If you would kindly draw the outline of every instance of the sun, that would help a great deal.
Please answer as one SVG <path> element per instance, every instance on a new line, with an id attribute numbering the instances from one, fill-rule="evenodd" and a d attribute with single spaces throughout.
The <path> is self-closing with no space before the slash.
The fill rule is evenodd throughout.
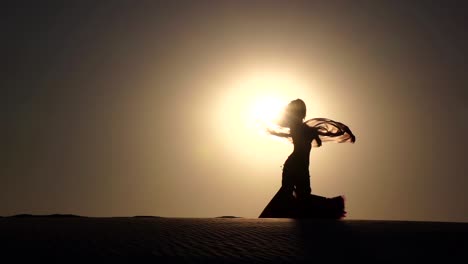
<path id="1" fill-rule="evenodd" d="M 215 105 L 207 103 L 207 113 L 213 116 L 210 130 L 216 146 L 226 152 L 229 156 L 247 164 L 258 165 L 258 162 L 268 162 L 275 157 L 273 153 L 281 153 L 288 152 L 291 146 L 288 139 L 274 136 L 268 133 L 268 129 L 279 130 L 278 122 L 284 109 L 290 101 L 299 98 L 309 101 L 313 98 L 320 103 L 319 95 L 314 88 L 318 85 L 307 76 L 280 68 L 275 69 L 265 68 L 263 69 L 251 69 L 234 74 L 223 82 L 224 89 L 220 89 L 215 101 Z M 312 112 L 316 112 L 318 104 L 314 102 Z"/>
<path id="2" fill-rule="evenodd" d="M 285 99 L 278 97 L 264 96 L 266 97 L 260 97 L 254 100 L 248 112 L 248 114 L 251 124 L 258 130 L 256 131 L 262 134 L 265 133 L 267 129 L 275 127 L 287 102 Z"/>

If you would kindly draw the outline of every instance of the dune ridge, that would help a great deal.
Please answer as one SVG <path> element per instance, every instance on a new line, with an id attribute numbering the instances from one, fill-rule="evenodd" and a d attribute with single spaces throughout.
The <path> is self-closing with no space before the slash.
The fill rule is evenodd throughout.
<path id="1" fill-rule="evenodd" d="M 464 256 L 468 249 L 468 223 L 457 223 L 393 221 L 287 219 L 227 218 L 189 218 L 125 217 L 93 218 L 85 217 L 5 217 L 0 219 L 0 247 L 5 252 L 4 257 L 13 257 L 17 260 L 23 259 L 44 260 L 70 258 L 84 260 L 123 260 L 149 259 L 161 262 L 205 263 L 209 262 L 238 263 L 298 263 L 325 260 L 329 262 L 340 262 L 354 259 L 360 261 L 399 261 L 403 259 L 432 260 L 454 260 Z"/>

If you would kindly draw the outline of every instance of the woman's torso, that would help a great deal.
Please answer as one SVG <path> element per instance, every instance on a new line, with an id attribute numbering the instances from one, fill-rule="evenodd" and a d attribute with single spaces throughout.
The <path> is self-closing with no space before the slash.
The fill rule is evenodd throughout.
<path id="1" fill-rule="evenodd" d="M 313 136 L 313 132 L 311 128 L 305 124 L 302 123 L 296 127 L 291 127 L 290 132 L 294 147 L 294 149 L 288 159 L 293 159 L 297 162 L 301 163 L 308 166 L 309 164 L 309 158 L 312 145 Z"/>

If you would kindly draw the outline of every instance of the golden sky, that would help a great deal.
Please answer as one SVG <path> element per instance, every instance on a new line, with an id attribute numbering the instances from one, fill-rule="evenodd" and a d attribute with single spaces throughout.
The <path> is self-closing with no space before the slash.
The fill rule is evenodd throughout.
<path id="1" fill-rule="evenodd" d="M 321 149 L 312 149 L 310 166 L 312 193 L 324 196 L 345 195 L 349 219 L 468 221 L 466 164 L 465 159 L 468 108 L 466 102 L 467 38 L 461 25 L 464 15 L 456 6 L 439 7 L 434 4 L 353 3 L 329 4 L 263 2 L 190 3 L 184 5 L 104 1 L 90 4 L 13 6 L 5 8 L 8 40 L 6 45 L 8 68 L 4 80 L 7 89 L 3 113 L 4 147 L 0 193 L 0 215 L 23 213 L 68 213 L 93 216 L 155 215 L 173 217 L 211 217 L 225 215 L 257 217 L 281 185 L 281 166 L 292 150 L 291 144 L 261 133 L 259 119 L 274 114 L 260 106 L 279 106 L 297 98 L 303 99 L 308 107 L 307 118 L 327 117 L 347 124 L 358 138 L 355 144 L 325 144 Z"/>

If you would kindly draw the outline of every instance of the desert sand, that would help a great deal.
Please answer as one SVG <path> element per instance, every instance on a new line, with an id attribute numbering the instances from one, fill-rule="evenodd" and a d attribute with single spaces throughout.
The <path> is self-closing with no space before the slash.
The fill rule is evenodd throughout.
<path id="1" fill-rule="evenodd" d="M 222 217 L 216 218 L 170 218 L 145 216 L 137 217 L 114 217 L 110 218 L 90 217 L 79 217 L 71 215 L 61 215 L 39 216 L 24 215 L 17 217 L 0 217 L 0 243 L 1 259 L 17 261 L 23 260 L 54 261 L 62 262 L 107 260 L 112 261 L 128 261 L 151 260 L 166 263 L 178 261 L 185 263 L 315 263 L 353 261 L 391 262 L 396 263 L 412 260 L 420 262 L 433 260 L 447 262 L 464 260 L 468 254 L 468 223 L 393 221 L 287 219 Z"/>

